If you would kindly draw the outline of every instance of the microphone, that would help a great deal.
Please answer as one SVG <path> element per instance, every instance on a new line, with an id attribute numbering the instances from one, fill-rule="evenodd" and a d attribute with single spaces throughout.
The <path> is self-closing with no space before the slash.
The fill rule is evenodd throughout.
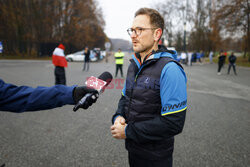
<path id="1" fill-rule="evenodd" d="M 93 99 L 94 100 L 98 98 L 100 94 L 104 92 L 106 86 L 108 86 L 110 82 L 111 82 L 113 78 L 110 72 L 104 72 L 97 78 L 93 76 L 89 77 L 85 83 L 87 86 L 88 87 L 92 88 L 97 90 L 98 94 L 90 93 L 88 93 L 74 106 L 73 111 L 77 111 L 80 107 L 81 105 L 85 105 L 84 104 L 89 97 Z"/>

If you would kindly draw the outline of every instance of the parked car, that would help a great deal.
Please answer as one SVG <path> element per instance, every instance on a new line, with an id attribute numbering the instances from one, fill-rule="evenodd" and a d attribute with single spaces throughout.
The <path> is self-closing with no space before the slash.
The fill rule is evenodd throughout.
<path id="1" fill-rule="evenodd" d="M 84 56 L 84 51 L 80 51 L 70 54 L 66 55 L 66 60 L 70 62 L 77 61 L 84 61 L 85 55 Z M 90 61 L 97 61 L 97 56 L 91 49 L 90 52 Z"/>

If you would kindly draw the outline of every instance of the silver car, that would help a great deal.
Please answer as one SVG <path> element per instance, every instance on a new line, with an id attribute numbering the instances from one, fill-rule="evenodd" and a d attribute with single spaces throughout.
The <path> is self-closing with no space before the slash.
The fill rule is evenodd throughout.
<path id="1" fill-rule="evenodd" d="M 66 55 L 66 60 L 70 62 L 77 61 L 84 61 L 85 55 L 84 56 L 84 51 L 80 51 L 70 54 Z M 90 51 L 90 61 L 97 61 L 97 57 L 95 52 L 91 50 Z"/>

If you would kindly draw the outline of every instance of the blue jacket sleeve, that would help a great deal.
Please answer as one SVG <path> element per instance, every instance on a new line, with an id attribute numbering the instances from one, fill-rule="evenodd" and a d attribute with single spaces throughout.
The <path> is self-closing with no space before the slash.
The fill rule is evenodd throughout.
<path id="1" fill-rule="evenodd" d="M 17 112 L 32 111 L 50 109 L 68 104 L 75 104 L 72 94 L 75 87 L 76 86 L 69 87 L 62 85 L 58 85 L 51 87 L 41 87 L 33 88 L 26 86 L 19 86 L 19 87 L 14 85 L 5 83 L 0 78 L 0 110 L 5 111 Z"/>
<path id="2" fill-rule="evenodd" d="M 176 135 L 182 132 L 184 125 L 186 113 L 187 98 L 186 85 L 187 79 L 186 81 L 186 76 L 182 68 L 180 68 L 175 62 L 171 62 L 164 66 L 161 74 L 160 85 L 160 92 L 162 108 L 160 114 L 152 119 L 144 121 L 138 122 L 133 122 L 128 124 L 126 130 L 126 136 L 127 138 L 139 143 L 144 143 L 154 141 L 159 141 Z"/>

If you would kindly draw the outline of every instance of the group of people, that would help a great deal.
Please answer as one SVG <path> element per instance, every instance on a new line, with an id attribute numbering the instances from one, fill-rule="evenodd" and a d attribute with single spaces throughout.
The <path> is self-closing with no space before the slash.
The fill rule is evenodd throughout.
<path id="1" fill-rule="evenodd" d="M 198 52 L 188 52 L 190 53 L 181 52 L 180 56 L 176 59 L 179 61 L 183 64 L 188 64 L 186 65 L 192 66 L 193 61 L 194 62 L 197 62 L 202 63 L 202 60 L 205 56 L 204 52 L 202 51 Z"/>
<path id="2" fill-rule="evenodd" d="M 198 52 L 194 52 L 192 55 L 192 59 L 194 63 L 195 62 L 199 61 L 199 63 L 202 63 L 202 60 L 205 56 L 204 52 L 202 51 Z"/>
<path id="3" fill-rule="evenodd" d="M 225 64 L 227 56 L 227 52 L 223 52 L 223 50 L 221 51 L 220 52 L 218 56 L 218 69 L 217 74 L 220 75 L 221 75 L 221 70 L 222 68 Z M 234 52 L 231 52 L 231 54 L 228 58 L 228 62 L 229 62 L 227 74 L 230 74 L 231 67 L 233 68 L 235 76 L 236 74 L 237 76 L 236 69 L 236 63 L 235 65 L 237 58 L 234 54 Z M 199 59 L 203 57 L 204 57 L 204 53 L 202 52 L 198 54 L 197 53 L 193 53 L 192 58 L 192 59 L 196 59 L 196 55 L 199 62 L 201 62 Z M 212 51 L 210 51 L 209 56 L 208 54 L 210 64 L 214 63 L 213 62 L 214 52 Z M 200 56 L 197 56 L 198 55 Z"/>
<path id="4" fill-rule="evenodd" d="M 54 72 L 55 78 L 55 85 L 66 85 L 66 78 L 65 69 L 68 65 L 67 61 L 65 57 L 64 50 L 65 50 L 65 46 L 63 44 L 59 44 L 55 49 L 53 52 L 52 57 L 52 63 L 54 64 L 55 68 Z M 84 60 L 83 71 L 87 71 L 89 70 L 90 52 L 88 48 L 89 47 L 85 47 L 84 52 L 84 56 L 85 54 Z"/>
<path id="5" fill-rule="evenodd" d="M 65 47 L 63 44 L 59 44 L 55 49 L 53 52 L 52 57 L 52 61 L 55 67 L 54 73 L 55 77 L 55 85 L 61 84 L 62 85 L 66 85 L 66 79 L 65 68 L 68 66 L 66 58 L 64 53 Z M 115 77 L 117 77 L 119 70 L 121 74 L 121 77 L 123 77 L 123 72 L 124 54 L 119 47 L 118 52 L 117 51 L 114 55 L 116 64 L 116 68 Z M 90 53 L 90 51 L 88 47 L 85 47 L 84 52 L 84 62 L 82 71 L 89 71 Z"/>
<path id="6" fill-rule="evenodd" d="M 234 54 L 234 52 L 231 52 L 230 56 L 228 56 L 227 56 L 227 52 L 225 52 L 221 51 L 218 56 L 218 67 L 217 74 L 220 75 L 221 75 L 221 70 L 222 68 L 225 64 L 227 57 L 228 57 L 228 61 L 229 63 L 228 67 L 227 74 L 231 74 L 230 73 L 231 68 L 233 68 L 234 74 L 237 75 L 236 70 L 236 62 L 237 58 Z M 203 51 L 200 52 L 196 52 L 192 53 L 185 54 L 187 53 L 182 52 L 180 58 L 180 62 L 183 64 L 189 64 L 187 65 L 192 66 L 192 62 L 195 62 L 200 61 L 198 62 L 202 63 L 202 58 L 206 57 Z M 212 51 L 208 54 L 210 64 L 214 63 L 213 62 L 214 52 Z"/>
<path id="7" fill-rule="evenodd" d="M 218 57 L 218 73 L 216 74 L 221 75 L 221 70 L 225 63 L 227 56 L 227 52 L 225 52 L 221 51 Z M 228 58 L 229 64 L 227 74 L 230 74 L 230 70 L 232 66 L 233 68 L 235 76 L 236 74 L 237 76 L 236 69 L 236 63 L 235 65 L 237 58 L 234 54 L 234 52 L 232 52 L 230 56 Z"/>
<path id="8" fill-rule="evenodd" d="M 158 43 L 163 33 L 164 27 L 164 20 L 157 10 L 146 8 L 141 8 L 135 14 L 132 26 L 127 31 L 132 41 L 133 49 L 136 53 L 132 55 L 128 69 L 126 79 L 116 111 L 112 117 L 112 125 L 110 129 L 113 138 L 124 140 L 126 148 L 128 151 L 128 158 L 130 167 L 173 167 L 174 136 L 182 132 L 184 125 L 187 107 L 187 79 L 182 65 L 175 60 L 177 52 L 173 50 L 169 50 Z M 56 83 L 58 85 L 51 87 L 44 87 L 32 88 L 25 86 L 19 87 L 11 84 L 7 84 L 0 80 L 0 110 L 7 111 L 18 112 L 31 111 L 55 108 L 67 104 L 76 104 L 86 93 L 91 93 L 97 96 L 97 91 L 83 86 L 65 86 L 65 79 L 62 75 L 67 64 L 66 60 L 61 59 L 62 53 L 65 48 L 60 44 L 53 54 L 53 62 L 55 66 Z M 119 69 L 123 77 L 122 67 L 124 54 L 120 50 L 115 54 L 116 62 L 116 76 Z M 96 101 L 89 97 L 87 106 L 81 106 L 86 109 Z"/>

